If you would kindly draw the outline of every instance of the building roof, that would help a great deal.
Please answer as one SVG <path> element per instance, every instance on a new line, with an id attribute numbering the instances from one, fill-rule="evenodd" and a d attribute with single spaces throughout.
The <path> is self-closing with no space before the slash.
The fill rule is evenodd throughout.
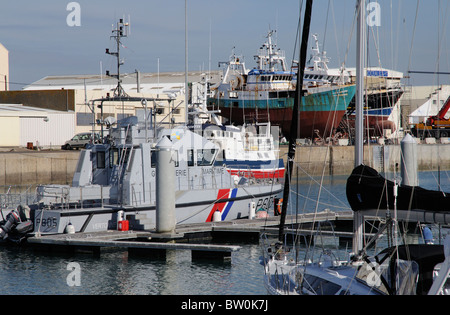
<path id="1" fill-rule="evenodd" d="M 24 90 L 52 90 L 67 89 L 84 90 L 88 90 L 113 91 L 117 85 L 117 79 L 109 77 L 105 75 L 68 75 L 66 76 L 47 76 L 25 87 Z M 155 90 L 160 90 L 167 91 L 184 89 L 185 72 L 166 72 L 162 73 L 140 73 L 140 85 L 141 93 L 156 93 Z M 122 77 L 122 86 L 126 92 L 137 92 L 137 73 L 126 74 Z M 188 82 L 200 82 L 207 72 L 189 72 Z M 216 83 L 221 80 L 222 71 L 212 71 L 211 74 L 212 77 L 211 82 Z"/>
<path id="2" fill-rule="evenodd" d="M 55 114 L 64 114 L 68 112 L 66 112 L 58 111 L 44 108 L 40 108 L 27 106 L 23 106 L 22 104 L 0 104 L 0 115 L 7 113 L 8 114 L 21 113 L 25 112 L 29 113 L 30 112 L 38 113 Z"/>

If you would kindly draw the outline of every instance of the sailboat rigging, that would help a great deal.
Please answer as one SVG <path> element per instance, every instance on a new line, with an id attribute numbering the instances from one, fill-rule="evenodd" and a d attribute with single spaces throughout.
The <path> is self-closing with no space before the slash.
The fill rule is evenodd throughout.
<path id="1" fill-rule="evenodd" d="M 347 182 L 347 197 L 354 213 L 353 256 L 347 261 L 338 261 L 329 251 L 324 251 L 319 262 L 308 262 L 306 257 L 304 263 L 287 259 L 287 250 L 279 243 L 272 247 L 265 249 L 262 261 L 265 270 L 264 283 L 270 294 L 342 295 L 419 295 L 426 294 L 433 295 L 450 293 L 446 284 L 450 271 L 450 235 L 445 240 L 444 245 L 399 245 L 396 240 L 397 214 L 405 215 L 402 219 L 413 221 L 429 222 L 430 218 L 438 222 L 450 222 L 447 196 L 441 192 L 436 192 L 442 196 L 414 187 L 403 187 L 387 181 L 377 174 L 371 174 L 372 170 L 363 165 L 363 131 L 362 120 L 364 77 L 363 73 L 365 48 L 364 39 L 364 16 L 365 0 L 357 0 L 358 28 L 358 59 L 356 114 L 357 120 L 356 124 L 355 169 Z M 363 236 L 364 214 L 378 214 L 380 209 L 387 210 L 386 223 L 378 232 L 372 240 L 363 247 Z M 366 249 L 385 231 L 392 236 L 393 244 L 374 257 L 369 257 Z M 420 199 L 427 195 L 438 198 L 445 206 L 436 204 L 422 205 Z M 280 222 L 280 230 L 279 241 L 284 234 L 284 222 Z M 381 196 L 381 204 L 375 205 L 370 196 L 376 199 Z M 295 154 L 295 145 L 290 143 L 290 153 Z M 287 173 L 291 174 L 292 163 Z M 382 199 L 389 195 L 389 201 Z M 375 190 L 373 183 L 378 183 Z M 388 211 L 393 208 L 393 215 Z M 307 3 L 312 5 L 312 0 Z"/>
<path id="2" fill-rule="evenodd" d="M 283 194 L 283 198 L 282 211 L 280 219 L 279 241 L 283 241 L 284 235 L 284 228 L 288 202 L 289 198 L 290 184 L 294 162 L 296 146 L 297 132 L 299 117 L 299 110 L 298 112 L 299 105 L 302 95 L 304 73 L 306 64 L 308 42 L 312 11 L 313 0 L 308 0 L 305 9 L 304 24 L 302 36 L 302 41 L 300 51 L 300 62 L 298 70 L 297 83 L 293 111 L 291 126 L 291 131 L 289 135 L 289 144 L 287 164 L 287 171 L 285 174 L 285 182 Z"/>

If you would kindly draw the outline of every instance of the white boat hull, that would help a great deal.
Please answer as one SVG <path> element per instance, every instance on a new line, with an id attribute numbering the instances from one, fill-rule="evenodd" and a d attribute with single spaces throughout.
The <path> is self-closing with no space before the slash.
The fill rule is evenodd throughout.
<path id="1" fill-rule="evenodd" d="M 258 210 L 263 210 L 269 212 L 273 209 L 274 199 L 281 190 L 281 185 L 275 183 L 270 191 L 267 186 L 255 187 L 248 187 L 229 189 L 209 189 L 193 191 L 177 191 L 175 215 L 177 224 L 183 224 L 211 222 L 216 211 L 220 212 L 221 221 L 230 220 L 249 217 L 249 203 L 254 202 Z M 117 229 L 118 219 L 118 211 L 124 211 L 124 219 L 130 221 L 130 229 L 143 230 L 151 230 L 155 228 L 156 216 L 156 203 L 136 207 L 115 205 L 91 208 L 64 210 L 60 209 L 52 210 L 34 210 L 34 233 L 49 234 L 62 234 L 69 223 L 74 227 L 76 232 L 96 232 Z"/>

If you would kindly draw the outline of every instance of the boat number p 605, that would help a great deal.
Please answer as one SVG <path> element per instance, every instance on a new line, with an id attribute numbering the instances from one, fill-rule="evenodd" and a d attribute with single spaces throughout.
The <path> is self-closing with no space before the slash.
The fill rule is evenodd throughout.
<path id="1" fill-rule="evenodd" d="M 58 223 L 58 221 L 56 217 L 50 217 L 46 218 L 43 218 L 41 224 L 41 220 L 40 218 L 36 218 L 36 225 L 39 226 L 47 228 L 52 228 L 57 227 Z"/>

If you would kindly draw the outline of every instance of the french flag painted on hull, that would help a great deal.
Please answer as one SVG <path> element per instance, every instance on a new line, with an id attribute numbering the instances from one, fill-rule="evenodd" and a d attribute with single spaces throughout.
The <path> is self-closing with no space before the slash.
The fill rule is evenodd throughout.
<path id="1" fill-rule="evenodd" d="M 234 203 L 234 201 L 230 201 L 220 202 L 222 200 L 226 200 L 235 198 L 237 194 L 237 188 L 233 189 L 223 189 L 219 190 L 216 203 L 214 205 L 206 221 L 207 222 L 211 222 L 214 214 L 217 210 L 221 213 L 221 217 L 222 221 L 225 220 Z"/>

